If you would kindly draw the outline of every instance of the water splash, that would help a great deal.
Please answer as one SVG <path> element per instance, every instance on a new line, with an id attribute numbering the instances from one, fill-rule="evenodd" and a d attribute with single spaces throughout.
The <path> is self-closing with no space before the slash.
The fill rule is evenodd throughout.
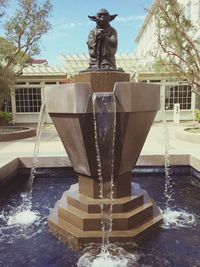
<path id="1" fill-rule="evenodd" d="M 26 238 L 24 239 L 30 238 L 37 233 L 37 229 L 34 234 L 31 229 L 35 227 L 35 225 L 40 225 L 44 218 L 40 218 L 40 214 L 36 211 L 32 211 L 32 187 L 35 176 L 36 169 L 38 161 L 39 145 L 41 137 L 42 127 L 44 122 L 45 108 L 44 102 L 41 107 L 37 129 L 37 133 L 35 145 L 34 149 L 33 166 L 32 165 L 30 176 L 27 182 L 25 191 L 20 194 L 22 200 L 21 204 L 16 207 L 15 205 L 6 207 L 4 209 L 1 213 L 0 220 L 2 226 L 0 230 L 0 240 L 12 240 L 12 238 Z M 9 210 L 9 212 L 6 211 Z"/>
<path id="2" fill-rule="evenodd" d="M 17 213 L 13 216 L 9 218 L 8 223 L 8 225 L 15 225 L 13 224 L 20 225 L 29 225 L 33 223 L 34 223 L 35 220 L 39 217 L 36 212 L 31 211 L 27 210 L 25 211 L 24 211 Z"/>
<path id="3" fill-rule="evenodd" d="M 138 262 L 139 257 L 138 253 L 132 254 L 127 252 L 121 247 L 117 246 L 113 244 L 110 244 L 106 252 L 101 250 L 98 246 L 92 246 L 87 248 L 84 254 L 80 257 L 78 262 L 77 265 L 79 267 L 100 267 L 104 266 L 109 267 L 139 267 Z"/>
<path id="4" fill-rule="evenodd" d="M 197 224 L 197 220 L 196 216 L 191 213 L 187 211 L 182 209 L 178 210 L 179 209 L 173 210 L 169 208 L 168 208 L 166 209 L 161 211 L 163 218 L 163 223 L 162 228 L 165 229 L 171 229 L 188 228 L 192 228 L 196 226 Z"/>
<path id="5" fill-rule="evenodd" d="M 97 169 L 100 188 L 100 207 L 101 211 L 102 233 L 102 252 L 106 252 L 108 248 L 109 242 L 109 237 L 112 230 L 112 216 L 113 204 L 114 172 L 114 148 L 115 142 L 116 120 L 116 104 L 115 95 L 111 93 L 94 93 L 92 97 L 93 107 L 94 128 L 95 140 L 96 155 L 98 167 Z M 110 205 L 104 205 L 104 199 L 110 199 Z"/>
<path id="6" fill-rule="evenodd" d="M 47 224 L 46 219 L 45 217 L 41 217 L 38 211 L 22 210 L 23 206 L 16 207 L 12 207 L 8 205 L 8 206 L 4 208 L 1 212 L 0 219 L 1 228 L 0 229 L 0 242 L 9 243 L 13 243 L 15 239 L 29 239 L 42 232 L 43 228 Z"/>

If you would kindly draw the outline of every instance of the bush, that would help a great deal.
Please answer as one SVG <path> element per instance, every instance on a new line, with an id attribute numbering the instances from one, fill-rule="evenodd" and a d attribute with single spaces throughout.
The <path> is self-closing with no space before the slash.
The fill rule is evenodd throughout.
<path id="1" fill-rule="evenodd" d="M 7 122 L 12 122 L 12 114 L 7 112 L 0 111 L 0 120 L 3 120 Z"/>
<path id="2" fill-rule="evenodd" d="M 200 110 L 197 110 L 196 113 L 196 119 L 200 124 Z"/>

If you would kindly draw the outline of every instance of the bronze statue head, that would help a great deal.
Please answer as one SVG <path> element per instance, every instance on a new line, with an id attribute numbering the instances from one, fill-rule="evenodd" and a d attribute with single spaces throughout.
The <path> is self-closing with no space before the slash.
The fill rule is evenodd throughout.
<path id="1" fill-rule="evenodd" d="M 101 9 L 97 12 L 96 16 L 87 16 L 93 21 L 95 21 L 100 28 L 104 28 L 108 26 L 110 21 L 114 20 L 117 15 L 118 14 L 110 15 L 109 12 L 105 9 Z"/>

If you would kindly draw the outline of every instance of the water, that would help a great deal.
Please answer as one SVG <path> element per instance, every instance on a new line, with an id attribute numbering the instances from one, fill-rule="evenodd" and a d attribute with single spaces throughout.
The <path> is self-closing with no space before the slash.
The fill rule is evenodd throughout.
<path id="1" fill-rule="evenodd" d="M 77 181 L 77 179 L 72 169 L 57 169 L 53 171 L 49 170 L 44 172 L 40 169 L 36 171 L 34 182 L 32 189 L 32 209 L 35 213 L 37 217 L 32 221 L 23 221 L 32 218 L 28 217 L 19 218 L 20 222 L 18 225 L 17 216 L 15 222 L 11 220 L 15 217 L 11 214 L 19 208 L 21 201 L 21 191 L 25 189 L 30 175 L 30 170 L 19 170 L 17 174 L 9 179 L 10 181 L 0 188 L 0 266 L 11 267 L 32 266 L 36 267 L 55 266 L 67 266 L 71 267 L 75 266 L 78 259 L 78 255 L 67 247 L 61 242 L 55 238 L 49 233 L 47 220 L 52 208 L 54 207 L 56 201 L 61 197 L 62 193 L 68 189 L 71 184 Z"/>
<path id="2" fill-rule="evenodd" d="M 126 250 L 119 246 L 117 246 L 113 244 L 109 244 L 106 251 L 101 250 L 97 245 L 94 244 L 89 247 L 87 247 L 83 254 L 79 259 L 78 263 L 77 264 L 78 267 L 86 267 L 84 266 L 91 267 L 100 267 L 104 266 L 111 267 L 131 267 L 138 266 L 138 255 L 137 253 L 133 254 L 127 252 Z"/>
<path id="3" fill-rule="evenodd" d="M 165 168 L 165 185 L 164 196 L 163 196 L 165 203 L 165 209 L 168 210 L 171 208 L 175 208 L 175 204 L 173 196 L 174 195 L 173 188 L 173 181 L 171 177 L 170 162 L 170 155 L 169 150 L 170 152 L 169 139 L 169 134 L 167 122 L 166 117 L 166 113 L 164 109 L 164 104 L 162 104 L 162 112 L 164 131 L 164 139 L 165 143 L 164 150 Z"/>
<path id="4" fill-rule="evenodd" d="M 31 191 L 32 186 L 35 176 L 35 172 L 37 167 L 38 161 L 39 148 L 40 142 L 42 131 L 43 126 L 46 113 L 45 112 L 45 103 L 43 102 L 40 109 L 40 113 L 39 115 L 37 128 L 36 133 L 36 139 L 34 148 L 33 159 L 33 164 L 31 170 L 30 177 L 27 184 L 27 190 L 30 191 Z"/>
<path id="5" fill-rule="evenodd" d="M 172 174 L 170 166 L 170 153 L 169 134 L 168 127 L 166 117 L 166 113 L 164 109 L 164 105 L 162 105 L 162 109 L 163 121 L 164 129 L 165 149 L 164 153 L 165 165 L 165 186 L 163 198 L 165 203 L 165 207 L 164 208 L 161 212 L 163 216 L 163 222 L 164 222 L 162 227 L 168 229 L 168 228 L 172 228 L 187 227 L 188 225 L 192 225 L 196 223 L 195 216 L 188 211 L 181 209 L 177 208 L 176 205 L 174 198 L 174 183 L 172 178 Z"/>
<path id="6" fill-rule="evenodd" d="M 187 228 L 190 227 L 194 227 L 192 226 L 196 225 L 197 221 L 194 215 L 182 209 L 178 210 L 173 210 L 169 208 L 168 208 L 164 210 L 161 210 L 161 212 L 163 216 L 163 223 L 162 227 L 165 229 L 178 229 L 183 227 Z"/>
<path id="7" fill-rule="evenodd" d="M 102 266 L 115 267 L 132 266 L 136 263 L 135 256 L 127 252 L 122 248 L 109 243 L 109 238 L 112 231 L 112 216 L 114 197 L 113 199 L 114 181 L 114 167 L 115 155 L 114 151 L 115 147 L 116 121 L 116 104 L 115 95 L 112 93 L 93 93 L 92 99 L 93 103 L 93 112 L 94 124 L 95 140 L 96 154 L 98 166 L 98 176 L 100 188 L 100 203 L 102 227 L 102 243 L 100 247 L 93 246 L 88 248 L 87 249 L 80 258 L 77 264 L 78 267 L 84 267 L 88 266 L 95 267 Z M 109 199 L 110 205 L 104 205 L 104 199 Z"/>
<path id="8" fill-rule="evenodd" d="M 10 210 L 10 213 L 6 213 L 3 218 L 6 219 L 8 223 L 8 225 L 14 229 L 15 229 L 16 224 L 19 227 L 21 224 L 21 228 L 20 232 L 21 232 L 25 231 L 24 227 L 28 227 L 33 223 L 36 221 L 40 221 L 40 215 L 36 211 L 32 210 L 32 186 L 34 181 L 36 169 L 38 161 L 39 146 L 40 142 L 45 113 L 45 104 L 43 103 L 40 110 L 39 118 L 37 128 L 36 142 L 35 143 L 33 158 L 33 165 L 31 169 L 30 176 L 27 182 L 23 192 L 20 194 L 22 201 L 17 207 L 13 206 Z"/>
<path id="9" fill-rule="evenodd" d="M 200 225 L 199 221 L 200 211 L 199 207 L 200 199 L 200 181 L 196 178 L 190 175 L 189 168 L 179 176 L 174 169 L 172 177 L 174 182 L 174 199 L 179 210 L 184 210 L 195 216 L 195 223 L 173 228 L 162 228 L 145 238 L 145 240 L 138 242 L 136 246 L 133 244 L 122 244 L 114 246 L 111 243 L 109 248 L 110 254 L 104 257 L 97 257 L 101 252 L 101 247 L 95 244 L 88 247 L 80 254 L 76 253 L 53 236 L 48 231 L 47 219 L 57 200 L 60 199 L 64 191 L 68 190 L 70 185 L 77 182 L 77 177 L 72 168 L 37 169 L 34 181 L 32 195 L 32 209 L 40 215 L 32 225 L 8 225 L 8 216 L 13 208 L 17 209 L 21 202 L 21 193 L 26 187 L 26 183 L 29 177 L 29 170 L 20 170 L 9 179 L 8 183 L 0 186 L 0 266 L 13 267 L 29 266 L 32 267 L 73 267 L 77 266 L 77 262 L 80 257 L 87 257 L 88 263 L 84 266 L 93 266 L 90 264 L 103 264 L 100 266 L 110 266 L 107 264 L 117 264 L 117 261 L 111 262 L 111 258 L 115 257 L 122 266 L 131 262 L 130 266 L 151 267 L 159 267 L 163 266 L 172 267 L 189 267 L 200 266 Z M 141 173 L 139 174 L 134 174 L 133 182 L 138 182 L 158 204 L 162 210 L 166 206 L 162 198 L 164 190 L 164 172 L 156 175 L 148 173 Z M 104 259 L 109 259 L 104 265 Z"/>
<path id="10" fill-rule="evenodd" d="M 93 112 L 94 124 L 95 140 L 96 154 L 98 166 L 98 176 L 100 188 L 100 203 L 102 226 L 102 253 L 107 253 L 109 244 L 109 237 L 112 230 L 112 212 L 113 206 L 114 168 L 114 148 L 115 142 L 116 120 L 116 104 L 115 95 L 111 93 L 93 93 L 92 99 L 93 101 Z M 109 199 L 111 204 L 107 206 L 103 204 L 105 199 Z"/>

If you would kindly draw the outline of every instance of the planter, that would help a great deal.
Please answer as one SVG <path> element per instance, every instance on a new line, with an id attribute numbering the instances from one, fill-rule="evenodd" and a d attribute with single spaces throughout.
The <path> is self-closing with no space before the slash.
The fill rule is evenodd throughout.
<path id="1" fill-rule="evenodd" d="M 7 126 L 3 125 L 5 126 L 0 126 L 0 141 L 8 141 L 21 139 L 28 138 L 32 137 L 36 135 L 36 129 L 31 127 L 17 126 Z"/>

